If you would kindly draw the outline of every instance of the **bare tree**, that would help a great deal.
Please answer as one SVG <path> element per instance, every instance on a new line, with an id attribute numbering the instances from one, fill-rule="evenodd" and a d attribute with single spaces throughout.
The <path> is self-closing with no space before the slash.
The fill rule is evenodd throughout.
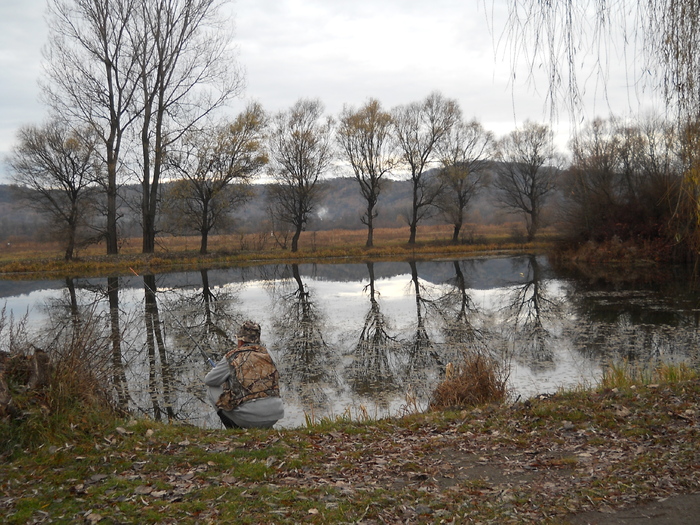
<path id="1" fill-rule="evenodd" d="M 292 253 L 297 251 L 299 238 L 306 225 L 318 199 L 321 188 L 320 183 L 322 175 L 329 170 L 333 157 L 332 139 L 333 121 L 330 117 L 323 117 L 324 107 L 319 100 L 300 99 L 289 111 L 279 113 L 272 121 L 269 144 L 270 166 L 270 174 L 274 179 L 274 183 L 270 188 L 271 207 L 275 221 L 292 225 L 294 229 L 291 248 Z"/>
<path id="2" fill-rule="evenodd" d="M 56 229 L 65 245 L 65 260 L 71 260 L 80 241 L 79 233 L 87 227 L 91 207 L 88 202 L 94 194 L 101 176 L 98 162 L 97 145 L 98 139 L 90 128 L 82 134 L 61 121 L 54 120 L 41 127 L 24 127 L 19 132 L 19 143 L 13 151 L 9 161 L 13 174 L 13 181 L 22 189 L 27 205 L 48 216 L 51 227 Z"/>
<path id="3" fill-rule="evenodd" d="M 268 161 L 264 151 L 264 131 L 266 117 L 261 105 L 253 103 L 231 123 L 217 126 L 213 128 L 189 133 L 184 139 L 182 151 L 169 154 L 169 163 L 183 178 L 174 184 L 169 193 L 175 203 L 172 210 L 178 216 L 178 220 L 183 219 L 186 227 L 194 226 L 201 235 L 200 254 L 207 254 L 208 234 L 222 222 L 230 211 L 250 196 L 249 186 L 253 176 L 260 171 Z"/>
<path id="4" fill-rule="evenodd" d="M 510 0 L 506 36 L 517 61 L 524 56 L 531 70 L 546 69 L 552 112 L 556 110 L 556 102 L 562 99 L 569 103 L 574 111 L 581 109 L 582 78 L 588 78 L 595 72 L 606 86 L 611 48 L 617 56 L 621 49 L 637 68 L 637 81 L 628 85 L 651 87 L 651 91 L 664 97 L 669 115 L 675 113 L 680 133 L 689 142 L 698 142 L 691 134 L 700 132 L 697 123 L 700 112 L 700 90 L 697 85 L 700 74 L 700 10 L 696 0 L 675 0 L 617 1 L 605 0 L 557 2 L 544 2 L 540 0 Z M 679 213 L 672 220 L 675 242 L 684 245 L 687 257 L 696 259 L 700 242 L 700 181 L 694 168 L 684 171 L 683 188 L 674 205 Z M 684 152 L 686 166 L 697 166 L 699 156 L 697 147 Z M 581 63 L 593 64 L 594 71 L 582 69 Z"/>
<path id="5" fill-rule="evenodd" d="M 50 0 L 50 43 L 46 55 L 48 82 L 46 89 L 48 101 L 61 114 L 92 125 L 99 133 L 105 145 L 107 169 L 107 252 L 117 254 L 117 176 L 122 160 L 122 149 L 130 128 L 138 120 L 141 160 L 138 168 L 142 189 L 141 211 L 143 232 L 143 252 L 152 253 L 155 243 L 157 205 L 167 150 L 189 130 L 242 89 L 242 77 L 236 69 L 230 50 L 231 34 L 227 22 L 220 16 L 221 8 L 229 0 L 166 0 L 155 2 L 148 0 Z"/>
<path id="6" fill-rule="evenodd" d="M 410 229 L 409 244 L 415 244 L 418 223 L 429 215 L 441 190 L 441 185 L 432 184 L 425 176 L 426 168 L 433 159 L 436 148 L 440 142 L 461 117 L 461 111 L 456 101 L 444 98 L 440 93 L 433 92 L 425 100 L 396 108 L 392 111 L 394 135 L 402 163 L 409 171 L 412 188 L 412 200 L 407 219 Z"/>
<path id="7" fill-rule="evenodd" d="M 526 121 L 522 128 L 514 130 L 498 142 L 496 174 L 494 185 L 497 191 L 497 198 L 500 205 L 524 216 L 527 226 L 527 240 L 532 241 L 539 230 L 542 210 L 547 199 L 554 189 L 555 178 L 557 174 L 556 163 L 560 161 L 553 142 L 552 134 L 548 126 Z"/>
<path id="8" fill-rule="evenodd" d="M 676 136 L 671 125 L 654 118 L 638 126 L 610 119 L 594 119 L 571 142 L 573 158 L 564 183 L 566 203 L 564 217 L 569 235 L 574 238 L 600 241 L 616 237 L 622 240 L 637 238 L 651 239 L 663 235 L 675 212 L 673 203 L 677 201 L 682 171 L 679 165 Z"/>
<path id="9" fill-rule="evenodd" d="M 468 206 L 472 198 L 477 195 L 488 179 L 488 168 L 493 152 L 495 141 L 492 133 L 485 130 L 481 124 L 474 120 L 468 123 L 461 121 L 451 128 L 438 148 L 438 153 L 442 167 L 438 172 L 438 177 L 444 190 L 439 197 L 436 204 L 443 214 L 453 225 L 453 233 L 452 242 L 457 244 Z"/>
<path id="10" fill-rule="evenodd" d="M 138 59 L 138 72 L 139 94 L 141 157 L 140 178 L 142 189 L 141 214 L 143 233 L 143 253 L 151 253 L 155 250 L 156 222 L 161 178 L 166 166 L 166 153 L 180 138 L 242 89 L 242 77 L 236 69 L 230 51 L 231 35 L 220 12 L 227 0 L 166 0 L 159 2 L 140 0 L 138 23 L 133 39 L 134 51 Z"/>
<path id="11" fill-rule="evenodd" d="M 126 130 L 138 113 L 133 106 L 136 86 L 135 56 L 131 47 L 131 33 L 132 17 L 136 10 L 137 0 L 49 0 L 49 42 L 45 52 L 45 64 L 48 81 L 44 90 L 50 105 L 67 119 L 77 121 L 90 126 L 96 131 L 104 145 L 106 168 L 106 247 L 108 255 L 118 253 L 117 201 L 119 168 L 122 160 L 122 146 Z"/>
<path id="12" fill-rule="evenodd" d="M 392 122 L 391 115 L 383 110 L 379 101 L 375 99 L 371 99 L 363 106 L 358 111 L 346 106 L 341 113 L 337 136 L 344 157 L 348 162 L 360 187 L 361 194 L 367 203 L 367 208 L 360 221 L 368 227 L 367 247 L 373 247 L 373 221 L 378 215 L 376 207 L 385 177 L 393 168 L 395 164 L 390 137 Z"/>

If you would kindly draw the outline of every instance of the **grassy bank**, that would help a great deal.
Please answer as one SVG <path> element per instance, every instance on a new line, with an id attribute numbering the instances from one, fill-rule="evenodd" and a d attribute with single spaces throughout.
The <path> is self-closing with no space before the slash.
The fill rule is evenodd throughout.
<path id="1" fill-rule="evenodd" d="M 209 430 L 145 420 L 74 418 L 64 432 L 29 450 L 16 449 L 3 459 L 0 475 L 0 515 L 5 523 L 52 522 L 131 523 L 565 523 L 570 514 L 592 509 L 610 510 L 640 502 L 700 491 L 700 453 L 697 448 L 700 418 L 700 381 L 683 377 L 674 382 L 620 382 L 620 386 L 563 393 L 512 405 L 484 405 L 463 410 L 410 415 L 399 419 L 354 422 L 341 419 L 294 430 Z M 607 385 L 616 384 L 620 376 L 634 378 L 620 369 L 608 376 Z"/>
<path id="2" fill-rule="evenodd" d="M 366 230 L 337 230 L 318 232 L 304 232 L 301 238 L 299 251 L 295 253 L 281 247 L 271 237 L 258 234 L 215 236 L 210 240 L 208 255 L 199 255 L 198 237 L 169 237 L 160 239 L 156 253 L 146 255 L 140 254 L 140 239 L 126 239 L 118 256 L 104 256 L 104 246 L 98 245 L 83 249 L 73 261 L 63 261 L 60 245 L 52 243 L 13 242 L 0 253 L 0 278 L 19 278 L 121 275 L 131 274 L 131 268 L 139 273 L 158 273 L 267 263 L 354 262 L 387 260 L 430 259 L 441 257 L 455 258 L 483 254 L 543 252 L 549 248 L 554 234 L 544 231 L 540 242 L 525 244 L 513 231 L 513 226 L 477 227 L 465 241 L 457 245 L 449 243 L 450 229 L 446 225 L 421 228 L 415 245 L 408 245 L 408 228 L 380 229 L 375 230 L 375 247 L 365 248 Z"/>

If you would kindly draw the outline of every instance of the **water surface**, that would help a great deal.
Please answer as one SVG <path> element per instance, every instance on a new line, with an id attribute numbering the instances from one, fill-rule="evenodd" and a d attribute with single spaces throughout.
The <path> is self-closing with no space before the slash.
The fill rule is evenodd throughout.
<path id="1" fill-rule="evenodd" d="M 344 415 L 354 417 L 395 415 L 426 406 L 448 362 L 458 362 L 463 352 L 477 350 L 497 356 L 510 366 L 509 385 L 513 399 L 598 381 L 603 363 L 623 359 L 635 361 L 698 361 L 698 297 L 684 276 L 661 283 L 632 286 L 595 281 L 555 273 L 544 257 L 523 256 L 452 261 L 316 265 L 275 265 L 122 278 L 70 279 L 63 281 L 0 281 L 0 300 L 15 320 L 27 316 L 29 330 L 55 340 L 88 315 L 100 320 L 106 344 L 101 366 L 110 367 L 116 394 L 125 406 L 156 419 L 172 418 L 203 426 L 220 427 L 218 419 L 205 401 L 202 379 L 209 367 L 204 355 L 217 359 L 232 345 L 236 326 L 246 318 L 262 324 L 262 339 L 279 365 L 286 416 L 277 426 L 291 427 L 305 424 L 305 420 Z"/>

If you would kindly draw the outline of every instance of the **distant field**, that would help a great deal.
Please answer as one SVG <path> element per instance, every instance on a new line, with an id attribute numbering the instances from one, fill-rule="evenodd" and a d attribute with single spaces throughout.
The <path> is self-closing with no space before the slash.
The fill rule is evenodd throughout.
<path id="1" fill-rule="evenodd" d="M 366 244 L 367 230 L 337 230 L 303 232 L 299 244 L 299 250 L 306 252 L 331 248 L 361 248 Z M 234 234 L 209 236 L 208 253 L 230 253 L 242 251 L 273 252 L 281 249 L 269 231 L 264 233 L 240 235 Z M 1 248 L 0 261 L 27 259 L 60 257 L 62 253 L 61 243 L 57 242 L 41 242 L 14 240 Z M 468 225 L 463 228 L 463 241 L 470 244 L 495 243 L 516 241 L 518 236 L 523 235 L 523 229 L 516 222 L 496 226 Z M 199 236 L 189 236 L 175 237 L 167 236 L 157 238 L 156 254 L 181 253 L 195 254 L 199 251 L 200 241 Z M 400 228 L 382 228 L 374 230 L 374 244 L 376 248 L 405 245 L 409 237 L 409 227 Z M 452 235 L 452 225 L 432 225 L 418 228 L 417 244 L 449 243 Z M 120 255 L 141 254 L 141 238 L 129 238 L 122 241 Z M 77 251 L 77 257 L 88 257 L 105 255 L 105 246 L 99 243 Z M 541 235 L 543 239 L 552 234 L 544 230 Z"/>

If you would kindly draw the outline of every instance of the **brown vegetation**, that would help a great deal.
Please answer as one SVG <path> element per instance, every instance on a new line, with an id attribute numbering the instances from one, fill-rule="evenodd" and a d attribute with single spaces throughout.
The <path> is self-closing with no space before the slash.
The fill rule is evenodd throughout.
<path id="1" fill-rule="evenodd" d="M 425 226 L 419 229 L 418 242 L 414 245 L 407 244 L 408 227 L 375 229 L 375 247 L 365 248 L 366 230 L 337 230 L 304 232 L 299 241 L 299 251 L 295 254 L 281 247 L 270 232 L 210 236 L 209 241 L 209 255 L 199 255 L 200 240 L 199 236 L 179 237 L 163 237 L 158 240 L 156 254 L 141 254 L 141 239 L 124 240 L 119 256 L 104 256 L 104 246 L 96 245 L 83 249 L 72 262 L 62 261 L 60 244 L 16 240 L 0 250 L 0 273 L 15 278 L 21 275 L 31 275 L 36 272 L 55 275 L 100 275 L 128 273 L 131 266 L 139 273 L 219 267 L 267 262 L 294 261 L 348 260 L 411 259 L 428 258 L 437 256 L 462 257 L 478 253 L 502 251 L 543 250 L 554 237 L 553 230 L 542 233 L 542 242 L 525 244 L 522 227 L 517 222 L 496 226 L 469 225 L 460 244 L 451 244 L 452 227 L 448 225 Z"/>
<path id="2" fill-rule="evenodd" d="M 429 409 L 436 410 L 470 407 L 490 403 L 502 403 L 507 397 L 507 374 L 496 360 L 479 353 L 465 355 L 463 362 L 454 367 L 452 363 L 447 364 L 446 376 L 433 393 Z"/>

